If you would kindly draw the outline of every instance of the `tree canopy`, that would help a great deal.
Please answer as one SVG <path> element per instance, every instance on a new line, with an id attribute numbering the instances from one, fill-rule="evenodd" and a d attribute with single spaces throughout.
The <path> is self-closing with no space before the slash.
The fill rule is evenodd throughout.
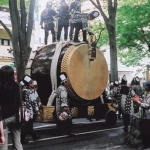
<path id="1" fill-rule="evenodd" d="M 119 56 L 122 63 L 128 66 L 138 65 L 142 59 L 142 58 L 146 57 L 150 57 L 150 33 L 150 29 L 149 25 L 150 21 L 150 2 L 149 0 L 137 1 L 130 0 L 131 3 L 132 1 L 132 4 L 128 2 L 124 3 L 118 10 L 117 23 L 117 38 L 118 52 L 118 56 Z"/>
<path id="2" fill-rule="evenodd" d="M 7 5 L 8 7 L 8 0 L 0 0 L 0 6 L 2 6 L 5 5 L 3 6 Z"/>

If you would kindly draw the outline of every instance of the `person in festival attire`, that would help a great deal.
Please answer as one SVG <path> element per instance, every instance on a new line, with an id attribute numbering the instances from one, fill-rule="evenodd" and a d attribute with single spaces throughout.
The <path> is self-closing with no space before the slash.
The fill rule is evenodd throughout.
<path id="1" fill-rule="evenodd" d="M 7 150 L 8 148 L 8 129 L 9 129 L 11 137 L 12 137 L 13 149 L 16 150 L 23 150 L 22 143 L 21 145 L 20 138 L 20 134 L 21 124 L 19 120 L 19 109 L 21 105 L 21 95 L 20 88 L 19 84 L 15 82 L 14 77 L 14 71 L 11 67 L 6 65 L 6 66 L 1 67 L 0 72 L 0 102 L 2 119 L 3 123 L 5 140 L 4 144 L 0 146 L 0 150 Z M 1 138 L 3 138 L 3 134 L 2 133 Z"/>
<path id="2" fill-rule="evenodd" d="M 75 28 L 75 31 L 74 40 L 72 41 L 76 42 L 80 42 L 78 38 L 79 34 L 79 32 L 82 28 L 83 37 L 83 41 L 87 43 L 87 38 L 88 22 L 88 15 L 86 14 L 81 14 L 81 4 L 80 0 L 74 0 L 76 1 L 72 2 L 69 8 L 70 16 L 71 14 L 71 19 L 72 23 Z"/>
<path id="3" fill-rule="evenodd" d="M 119 112 L 118 119 L 120 117 L 121 113 L 119 110 L 120 110 L 120 101 L 117 100 L 121 97 L 118 98 L 118 93 L 119 95 L 118 91 L 119 92 L 118 88 L 119 90 L 118 86 L 119 88 L 119 82 L 118 81 L 114 81 L 114 84 L 112 81 L 110 85 L 111 87 L 110 86 L 111 90 L 110 94 L 112 95 L 110 95 L 112 99 L 111 106 L 115 108 L 117 112 L 118 110 Z"/>
<path id="4" fill-rule="evenodd" d="M 42 103 L 37 91 L 38 91 L 38 85 L 36 80 L 33 81 L 34 86 L 35 94 L 37 98 L 38 107 L 40 108 L 42 105 Z"/>
<path id="5" fill-rule="evenodd" d="M 133 108 L 133 101 L 131 100 L 132 96 L 132 94 L 135 92 L 131 89 L 133 88 L 128 87 L 127 84 L 127 80 L 125 74 L 122 78 L 120 85 L 118 88 L 118 101 L 120 100 L 120 104 L 122 116 L 123 118 L 124 128 L 123 128 L 126 133 L 128 132 L 128 128 L 130 123 L 130 114 L 133 114 L 134 109 Z M 120 96 L 120 99 L 119 98 Z"/>
<path id="6" fill-rule="evenodd" d="M 142 102 L 140 96 L 136 94 L 132 99 L 134 102 L 138 103 L 141 108 L 143 108 L 144 111 L 142 112 L 144 113 L 143 116 L 146 120 L 146 122 L 142 122 L 144 123 L 140 125 L 140 129 L 143 143 L 143 146 L 139 149 L 143 149 L 150 148 L 150 134 L 149 130 L 150 122 L 150 81 L 146 81 L 148 82 L 144 82 L 143 85 L 144 88 L 146 93 L 145 94 L 144 100 Z"/>
<path id="7" fill-rule="evenodd" d="M 63 134 L 61 133 L 66 132 L 67 135 L 72 135 L 70 136 L 75 135 L 72 132 L 72 117 L 69 105 L 67 89 L 68 83 L 66 72 L 65 74 L 64 72 L 60 74 L 60 84 L 57 90 L 56 101 L 56 109 L 57 125 L 57 130 L 59 134 Z"/>
<path id="8" fill-rule="evenodd" d="M 54 21 L 53 17 L 57 15 L 56 11 L 52 9 L 52 4 L 49 2 L 47 2 L 46 7 L 47 8 L 43 10 L 41 14 L 41 20 L 40 22 L 41 28 L 45 30 L 45 41 L 44 39 L 45 45 L 47 45 L 47 41 L 49 33 L 49 29 L 51 31 L 52 35 L 52 42 L 55 42 L 56 39 L 55 36 L 54 24 L 53 21 Z M 44 22 L 44 26 L 43 28 L 43 24 Z"/>
<path id="9" fill-rule="evenodd" d="M 34 115 L 36 114 L 40 114 L 37 101 L 37 97 L 35 93 L 33 81 L 31 78 L 31 77 L 26 75 L 23 80 L 25 84 L 27 87 L 27 88 L 23 90 L 22 98 L 23 100 L 23 104 L 26 108 L 30 114 L 30 118 L 28 122 L 25 122 L 24 127 L 23 131 L 22 129 L 21 138 L 21 142 L 23 143 L 27 143 L 27 141 L 25 141 L 25 138 L 27 133 L 31 134 L 31 135 L 33 139 L 33 141 L 37 140 L 41 138 L 40 136 L 36 135 L 33 129 Z"/>
<path id="10" fill-rule="evenodd" d="M 135 93 L 136 94 L 142 99 L 143 97 L 142 87 L 140 85 L 140 80 L 138 76 L 136 76 L 136 78 L 135 76 L 131 82 L 131 86 Z M 137 113 L 139 110 L 139 106 L 135 101 L 134 103 L 134 113 Z M 134 95 L 133 94 L 133 96 L 134 96 Z"/>
<path id="11" fill-rule="evenodd" d="M 60 41 L 60 39 L 62 28 L 64 28 L 64 40 L 66 41 L 68 36 L 68 32 L 69 22 L 70 15 L 69 14 L 69 8 L 65 1 L 66 0 L 61 0 L 61 5 L 58 11 L 58 13 L 57 17 L 59 17 L 58 22 L 58 27 L 57 40 Z"/>

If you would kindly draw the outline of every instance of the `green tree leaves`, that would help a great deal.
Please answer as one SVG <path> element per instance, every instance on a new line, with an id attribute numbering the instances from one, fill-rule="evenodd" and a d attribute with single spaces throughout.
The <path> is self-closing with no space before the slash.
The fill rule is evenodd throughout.
<path id="1" fill-rule="evenodd" d="M 141 3 L 138 2 L 133 0 L 132 1 L 130 0 L 132 2 L 132 6 L 131 3 L 125 3 L 118 9 L 117 16 L 117 38 L 118 52 L 118 56 L 119 56 L 122 63 L 128 66 L 132 65 L 136 65 L 139 64 L 143 57 L 149 57 L 150 45 L 150 29 L 149 25 L 150 21 L 150 2 L 146 1 L 141 1 Z"/>

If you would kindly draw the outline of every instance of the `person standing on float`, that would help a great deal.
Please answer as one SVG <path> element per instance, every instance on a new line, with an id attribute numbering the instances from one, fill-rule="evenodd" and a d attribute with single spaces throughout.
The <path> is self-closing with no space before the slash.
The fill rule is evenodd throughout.
<path id="1" fill-rule="evenodd" d="M 88 23 L 87 25 L 88 19 L 88 15 L 84 14 L 81 14 L 81 1 L 79 0 L 74 0 L 76 1 L 72 2 L 69 8 L 70 16 L 71 14 L 71 19 L 73 26 L 75 29 L 75 33 L 74 37 L 73 42 L 78 42 L 76 43 L 80 42 L 78 38 L 79 36 L 79 31 L 82 30 L 83 36 L 83 42 L 86 42 L 87 44 L 87 37 Z"/>
<path id="2" fill-rule="evenodd" d="M 64 28 L 64 40 L 67 41 L 68 34 L 69 20 L 70 17 L 69 12 L 69 8 L 65 1 L 66 0 L 61 0 L 61 5 L 58 11 L 58 13 L 57 17 L 59 17 L 58 22 L 58 27 L 57 40 L 60 41 L 60 39 L 62 28 Z"/>
<path id="3" fill-rule="evenodd" d="M 49 33 L 49 29 L 51 31 L 52 35 L 52 42 L 55 42 L 56 41 L 55 34 L 54 25 L 54 21 L 53 17 L 57 15 L 57 12 L 56 14 L 55 10 L 52 9 L 52 4 L 49 2 L 47 2 L 46 7 L 47 8 L 43 10 L 41 14 L 41 20 L 40 22 L 41 28 L 45 30 L 45 37 L 44 41 L 45 45 L 47 45 L 47 41 Z M 44 26 L 43 28 L 43 24 L 44 22 Z"/>

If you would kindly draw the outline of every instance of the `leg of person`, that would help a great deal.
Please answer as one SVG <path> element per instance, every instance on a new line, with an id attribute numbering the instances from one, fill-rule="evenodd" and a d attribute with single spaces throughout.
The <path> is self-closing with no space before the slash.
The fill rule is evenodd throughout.
<path id="1" fill-rule="evenodd" d="M 21 143 L 24 144 L 28 144 L 29 142 L 25 140 L 26 135 L 28 131 L 28 122 L 24 122 L 21 127 Z"/>
<path id="2" fill-rule="evenodd" d="M 52 42 L 55 42 L 56 41 L 56 37 L 54 27 L 54 23 L 50 23 L 49 26 L 49 30 L 51 30 L 52 38 Z"/>
<path id="3" fill-rule="evenodd" d="M 8 129 L 7 126 L 4 130 L 4 133 L 5 141 L 3 145 L 0 145 L 0 150 L 8 150 Z"/>
<path id="4" fill-rule="evenodd" d="M 140 149 L 146 149 L 150 147 L 149 142 L 149 140 L 148 135 L 144 134 L 141 134 L 143 144 L 144 145 L 139 148 Z"/>
<path id="5" fill-rule="evenodd" d="M 45 45 L 47 45 L 47 41 L 49 33 L 49 31 L 45 30 L 45 40 L 44 38 Z"/>
<path id="6" fill-rule="evenodd" d="M 21 132 L 21 127 L 19 121 L 16 116 L 12 116 L 14 117 L 11 117 L 11 119 L 8 125 L 9 130 L 11 134 L 13 144 L 13 148 L 16 150 L 23 150 L 23 148 L 21 142 L 21 136 L 20 138 Z"/>
<path id="7" fill-rule="evenodd" d="M 64 40 L 67 41 L 68 35 L 68 28 L 69 26 L 68 25 L 64 25 Z"/>
<path id="8" fill-rule="evenodd" d="M 64 130 L 63 127 L 63 122 L 59 120 L 58 119 L 56 123 L 57 125 L 56 124 L 57 133 L 58 135 L 62 135 Z"/>
<path id="9" fill-rule="evenodd" d="M 62 27 L 62 25 L 58 25 L 58 26 L 57 39 L 59 42 L 60 40 L 60 38 L 63 25 Z"/>
<path id="10" fill-rule="evenodd" d="M 86 42 L 87 42 L 87 31 L 86 30 L 82 30 L 83 36 L 83 41 Z"/>
<path id="11" fill-rule="evenodd" d="M 80 42 L 78 39 L 80 28 L 81 30 L 80 25 L 80 23 L 74 23 L 75 31 L 74 42 Z"/>
<path id="12" fill-rule="evenodd" d="M 36 135 L 33 129 L 33 119 L 30 119 L 28 122 L 29 135 L 30 133 L 33 139 L 33 141 L 37 140 L 41 138 L 40 136 Z"/>
<path id="13" fill-rule="evenodd" d="M 128 127 L 130 123 L 130 115 L 128 114 L 123 113 L 122 116 L 123 114 L 123 118 L 124 128 L 123 128 L 125 132 L 128 132 Z"/>
<path id="14" fill-rule="evenodd" d="M 72 119 L 67 119 L 66 121 L 65 130 L 67 131 L 67 135 L 74 136 L 76 134 L 72 132 Z"/>
<path id="15" fill-rule="evenodd" d="M 14 127 L 10 129 L 10 130 L 12 137 L 13 146 L 15 150 L 23 150 L 23 148 L 21 142 L 21 136 L 20 138 L 21 133 L 21 129 L 20 128 L 16 128 L 14 125 Z"/>
<path id="16" fill-rule="evenodd" d="M 121 106 L 119 106 L 118 111 L 118 119 L 123 119 L 121 117 L 122 113 L 121 110 Z"/>
<path id="17" fill-rule="evenodd" d="M 72 40 L 73 36 L 74 26 L 71 22 L 70 26 L 70 30 L 69 35 L 70 40 Z"/>

